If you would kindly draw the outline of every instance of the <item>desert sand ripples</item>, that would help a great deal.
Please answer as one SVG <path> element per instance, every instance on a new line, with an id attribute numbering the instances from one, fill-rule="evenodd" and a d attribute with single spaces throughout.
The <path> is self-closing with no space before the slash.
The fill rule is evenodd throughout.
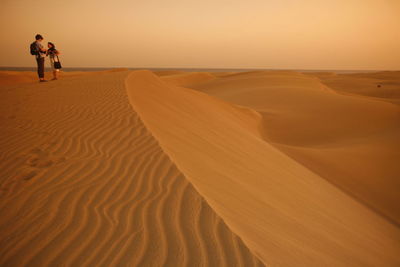
<path id="1" fill-rule="evenodd" d="M 76 77 L 71 77 L 39 86 L 26 84 L 9 90 L 5 87 L 1 110 L 0 167 L 2 175 L 0 182 L 0 265 L 5 266 L 225 266 L 264 266 L 216 214 L 165 154 L 128 102 L 124 82 L 126 71 Z"/>

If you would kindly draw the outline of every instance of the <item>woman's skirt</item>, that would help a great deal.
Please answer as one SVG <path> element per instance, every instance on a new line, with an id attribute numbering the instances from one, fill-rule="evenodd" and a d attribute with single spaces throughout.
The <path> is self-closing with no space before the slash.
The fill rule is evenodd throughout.
<path id="1" fill-rule="evenodd" d="M 57 57 L 50 57 L 52 56 L 49 57 L 50 65 L 53 71 L 60 71 L 60 70 L 55 68 L 54 63 L 57 62 L 58 62 Z"/>

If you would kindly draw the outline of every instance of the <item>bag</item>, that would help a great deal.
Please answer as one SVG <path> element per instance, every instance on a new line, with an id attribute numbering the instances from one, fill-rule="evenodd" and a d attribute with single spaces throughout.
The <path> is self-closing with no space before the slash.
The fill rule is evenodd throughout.
<path id="1" fill-rule="evenodd" d="M 30 54 L 33 55 L 37 55 L 35 56 L 39 55 L 39 52 L 36 42 L 34 42 L 30 44 Z"/>
<path id="2" fill-rule="evenodd" d="M 57 61 L 54 62 L 54 68 L 57 69 L 61 69 L 62 67 L 58 57 L 57 55 Z"/>
<path id="3" fill-rule="evenodd" d="M 62 67 L 60 62 L 54 62 L 54 68 L 57 69 L 61 69 Z"/>

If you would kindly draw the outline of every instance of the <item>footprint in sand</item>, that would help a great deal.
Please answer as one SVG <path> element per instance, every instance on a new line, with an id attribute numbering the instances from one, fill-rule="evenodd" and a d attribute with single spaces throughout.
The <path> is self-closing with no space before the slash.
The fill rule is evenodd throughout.
<path id="1" fill-rule="evenodd" d="M 21 171 L 19 176 L 18 174 L 18 179 L 25 180 L 29 180 L 33 178 L 39 174 L 43 170 L 57 164 L 64 162 L 67 159 L 64 157 L 55 157 L 50 153 L 38 147 L 31 149 L 28 153 L 24 154 L 25 159 L 26 157 L 25 163 Z"/>
<path id="2" fill-rule="evenodd" d="M 26 164 L 32 167 L 43 168 L 49 167 L 54 164 L 53 163 L 53 162 L 49 156 L 49 153 L 40 149 L 41 148 L 35 148 L 31 150 L 27 160 L 26 159 Z"/>
<path id="3" fill-rule="evenodd" d="M 18 178 L 21 180 L 29 180 L 36 176 L 37 175 L 39 171 L 37 169 L 31 168 L 26 168 L 19 176 Z"/>

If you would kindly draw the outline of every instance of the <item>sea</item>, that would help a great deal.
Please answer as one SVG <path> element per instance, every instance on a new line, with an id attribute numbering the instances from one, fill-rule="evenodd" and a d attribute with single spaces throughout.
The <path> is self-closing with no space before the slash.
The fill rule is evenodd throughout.
<path id="1" fill-rule="evenodd" d="M 122 68 L 132 70 L 141 70 L 164 71 L 173 70 L 193 72 L 237 72 L 260 71 L 286 71 L 311 72 L 332 72 L 340 74 L 353 73 L 367 73 L 383 71 L 385 70 L 345 70 L 313 69 L 278 69 L 244 68 L 243 69 L 239 68 L 150 68 L 146 67 L 140 68 L 111 67 L 95 67 L 97 68 L 89 67 L 66 67 L 61 70 L 68 72 L 79 71 L 101 71 L 106 70 L 117 69 Z M 36 71 L 36 67 L 11 67 L 1 66 L 0 71 Z M 46 68 L 46 71 L 50 71 L 50 68 Z"/>

